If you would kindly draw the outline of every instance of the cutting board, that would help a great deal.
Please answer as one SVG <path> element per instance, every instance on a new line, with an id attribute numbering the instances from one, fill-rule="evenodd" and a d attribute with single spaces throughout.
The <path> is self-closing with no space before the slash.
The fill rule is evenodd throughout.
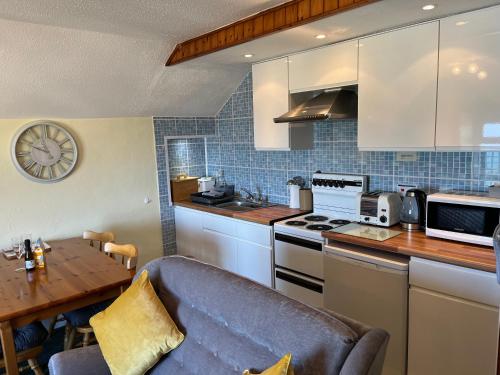
<path id="1" fill-rule="evenodd" d="M 191 193 L 196 193 L 198 189 L 198 183 L 197 181 L 199 177 L 189 176 L 184 178 L 176 179 L 172 179 L 170 182 L 171 186 L 171 190 L 172 202 L 177 202 L 186 200 L 190 200 Z"/>

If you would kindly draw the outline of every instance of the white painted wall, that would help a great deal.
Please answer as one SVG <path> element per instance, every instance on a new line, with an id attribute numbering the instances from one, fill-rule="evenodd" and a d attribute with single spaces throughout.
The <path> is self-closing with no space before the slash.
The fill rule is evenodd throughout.
<path id="1" fill-rule="evenodd" d="M 140 248 L 139 266 L 163 254 L 157 179 L 153 125 L 151 118 L 109 118 L 105 119 L 56 119 L 73 134 L 79 146 L 79 161 L 74 172 L 66 179 L 56 184 L 40 184 L 32 182 L 19 174 L 11 161 L 10 148 L 12 138 L 19 127 L 33 119 L 0 120 L 0 249 L 9 246 L 12 236 L 31 232 L 34 238 L 39 236 L 48 240 L 80 236 L 84 230 L 113 231 L 117 237 L 117 242 L 134 243 Z M 150 204 L 144 204 L 145 195 L 152 200 Z"/>

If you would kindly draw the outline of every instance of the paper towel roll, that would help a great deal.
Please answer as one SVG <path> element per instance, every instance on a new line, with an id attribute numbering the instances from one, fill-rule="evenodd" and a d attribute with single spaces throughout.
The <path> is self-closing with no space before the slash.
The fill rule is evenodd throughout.
<path id="1" fill-rule="evenodd" d="M 300 208 L 300 186 L 298 185 L 288 185 L 289 187 L 289 197 L 290 195 L 289 206 L 291 208 Z"/>

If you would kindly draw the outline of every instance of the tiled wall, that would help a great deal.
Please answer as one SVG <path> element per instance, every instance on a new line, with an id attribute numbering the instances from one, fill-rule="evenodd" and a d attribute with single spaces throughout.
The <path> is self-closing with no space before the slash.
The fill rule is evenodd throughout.
<path id="1" fill-rule="evenodd" d="M 160 186 L 160 195 L 165 253 L 172 253 L 175 249 L 175 234 L 172 210 L 168 206 L 165 177 L 164 136 L 206 135 L 208 173 L 213 176 L 219 169 L 223 169 L 228 183 L 235 183 L 238 191 L 242 186 L 256 192 L 259 188 L 272 202 L 283 203 L 288 202 L 287 180 L 298 175 L 310 180 L 313 171 L 365 174 L 369 176 L 371 190 L 379 189 L 389 191 L 395 190 L 398 183 L 413 183 L 428 191 L 455 189 L 475 191 L 484 191 L 494 181 L 500 181 L 500 152 L 418 152 L 416 162 L 397 162 L 396 152 L 361 152 L 357 150 L 357 122 L 342 120 L 314 123 L 314 146 L 313 150 L 288 151 L 254 151 L 253 139 L 252 94 L 251 75 L 249 73 L 215 118 L 154 118 Z M 199 141 L 184 139 L 173 143 L 175 151 L 171 151 L 170 158 L 176 161 L 170 165 L 173 173 L 187 168 L 186 172 L 204 175 Z M 195 156 L 189 159 L 191 147 Z"/>
<path id="2" fill-rule="evenodd" d="M 253 192 L 258 188 L 274 202 L 286 203 L 288 199 L 286 184 L 287 180 L 297 175 L 310 179 L 313 171 L 366 174 L 369 178 L 371 190 L 379 189 L 389 191 L 395 190 L 398 183 L 407 183 L 416 184 L 427 191 L 455 189 L 475 191 L 484 191 L 491 182 L 500 180 L 500 152 L 418 152 L 416 162 L 405 162 L 397 161 L 396 152 L 360 152 L 357 148 L 357 121 L 338 120 L 314 123 L 314 148 L 310 150 L 290 151 L 255 151 L 253 145 L 252 95 L 251 73 L 249 74 L 230 98 L 216 118 L 217 136 L 208 140 L 207 158 L 209 174 L 213 174 L 217 170 L 222 168 L 225 172 L 227 180 L 235 183 L 239 187 L 250 187 Z"/>
<path id="3" fill-rule="evenodd" d="M 154 121 L 156 151 L 159 187 L 162 230 L 164 254 L 175 254 L 175 236 L 174 209 L 169 205 L 167 168 L 171 178 L 181 173 L 197 176 L 204 176 L 206 172 L 205 145 L 205 137 L 215 135 L 215 119 L 202 117 L 184 118 L 174 118 L 156 117 Z M 168 167 L 167 164 L 166 151 L 168 148 Z"/>

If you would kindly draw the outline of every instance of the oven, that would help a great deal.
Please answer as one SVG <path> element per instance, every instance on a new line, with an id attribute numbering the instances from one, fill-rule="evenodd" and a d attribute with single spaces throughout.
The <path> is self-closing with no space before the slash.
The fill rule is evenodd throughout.
<path id="1" fill-rule="evenodd" d="M 307 239 L 299 236 L 280 233 L 275 233 L 274 237 L 275 255 L 275 288 L 289 297 L 310 305 L 317 307 L 323 307 L 323 290 L 324 286 L 323 271 L 323 241 Z"/>

